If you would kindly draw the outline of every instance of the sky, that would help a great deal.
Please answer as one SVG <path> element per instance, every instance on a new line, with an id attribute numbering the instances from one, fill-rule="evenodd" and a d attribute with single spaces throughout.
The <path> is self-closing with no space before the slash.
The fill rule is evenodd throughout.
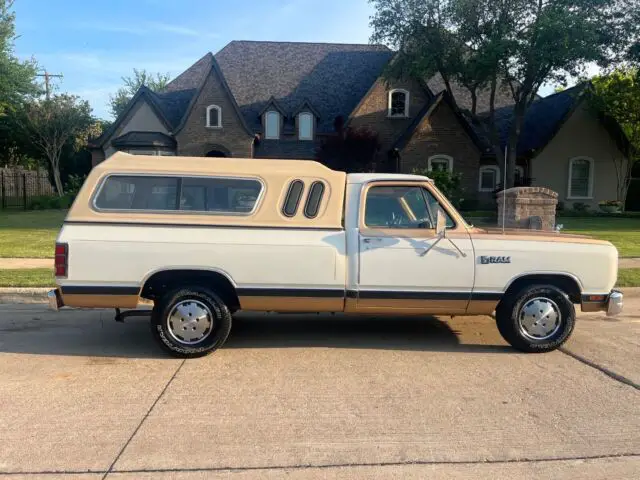
<path id="1" fill-rule="evenodd" d="M 368 21 L 374 10 L 367 0 L 114 0 L 93 3 L 86 0 L 15 0 L 16 26 L 16 54 L 23 59 L 34 57 L 42 69 L 54 74 L 62 74 L 64 78 L 55 80 L 54 84 L 58 91 L 76 94 L 89 101 L 97 118 L 110 118 L 108 107 L 109 96 L 122 86 L 122 77 L 131 75 L 134 68 L 169 74 L 172 79 L 208 52 L 215 53 L 232 40 L 302 41 L 313 42 L 368 43 L 371 32 Z M 553 87 L 547 86 L 542 94 L 549 94 Z"/>

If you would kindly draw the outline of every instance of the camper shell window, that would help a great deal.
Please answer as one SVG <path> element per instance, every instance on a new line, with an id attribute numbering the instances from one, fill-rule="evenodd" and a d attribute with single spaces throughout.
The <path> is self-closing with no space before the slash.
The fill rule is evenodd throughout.
<path id="1" fill-rule="evenodd" d="M 250 215 L 255 209 L 264 188 L 262 182 L 256 179 L 221 177 L 196 177 L 110 175 L 102 183 L 93 202 L 94 209 L 101 211 L 177 212 L 237 215 Z"/>

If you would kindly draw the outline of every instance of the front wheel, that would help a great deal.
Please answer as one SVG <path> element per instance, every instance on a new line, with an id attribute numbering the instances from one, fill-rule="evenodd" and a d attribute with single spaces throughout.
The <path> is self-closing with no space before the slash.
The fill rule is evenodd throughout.
<path id="1" fill-rule="evenodd" d="M 566 294 L 556 287 L 548 285 L 534 285 L 529 286 L 514 294 L 507 294 L 496 310 L 496 316 L 497 326 L 503 338 L 511 345 L 518 350 L 529 353 L 540 353 L 552 351 L 560 347 L 569 337 L 574 329 L 575 321 L 575 309 L 573 304 Z"/>
<path id="2" fill-rule="evenodd" d="M 183 287 L 167 292 L 157 301 L 152 313 L 151 322 L 152 334 L 162 348 L 174 356 L 184 358 L 192 358 L 206 355 L 220 347 L 226 340 L 230 332 L 232 321 L 231 313 L 225 303 L 213 292 L 205 288 L 192 286 Z"/>

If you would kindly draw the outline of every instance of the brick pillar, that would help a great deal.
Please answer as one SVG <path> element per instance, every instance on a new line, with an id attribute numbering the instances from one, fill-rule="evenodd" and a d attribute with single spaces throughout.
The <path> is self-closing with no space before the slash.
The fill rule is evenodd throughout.
<path id="1" fill-rule="evenodd" d="M 515 228 L 553 230 L 556 224 L 555 218 L 558 199 L 558 194 L 546 188 L 540 187 L 517 187 L 502 191 L 497 194 L 498 214 L 498 226 L 503 227 L 503 208 L 505 228 Z"/>

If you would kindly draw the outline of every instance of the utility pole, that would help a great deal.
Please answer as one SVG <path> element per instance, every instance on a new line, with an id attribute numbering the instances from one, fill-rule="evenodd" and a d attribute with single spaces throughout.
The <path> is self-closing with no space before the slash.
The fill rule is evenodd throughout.
<path id="1" fill-rule="evenodd" d="M 46 99 L 49 100 L 50 98 L 50 79 L 53 78 L 61 78 L 64 76 L 61 74 L 51 74 L 45 70 L 44 74 L 38 74 L 35 76 L 40 77 L 44 77 L 45 79 Z"/>

